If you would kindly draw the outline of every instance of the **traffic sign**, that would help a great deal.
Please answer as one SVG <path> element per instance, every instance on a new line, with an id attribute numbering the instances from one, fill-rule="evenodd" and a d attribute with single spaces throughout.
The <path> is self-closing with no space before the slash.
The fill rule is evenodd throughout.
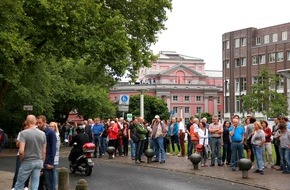
<path id="1" fill-rule="evenodd" d="M 121 95 L 120 94 L 119 105 L 129 105 L 129 95 Z"/>
<path id="2" fill-rule="evenodd" d="M 32 111 L 33 110 L 33 106 L 31 105 L 24 105 L 23 108 L 24 111 Z"/>
<path id="3" fill-rule="evenodd" d="M 134 116 L 130 113 L 127 114 L 127 119 L 128 121 L 132 121 L 133 117 Z"/>
<path id="4" fill-rule="evenodd" d="M 129 106 L 127 105 L 119 105 L 118 108 L 118 110 L 124 112 L 128 112 L 129 110 Z"/>

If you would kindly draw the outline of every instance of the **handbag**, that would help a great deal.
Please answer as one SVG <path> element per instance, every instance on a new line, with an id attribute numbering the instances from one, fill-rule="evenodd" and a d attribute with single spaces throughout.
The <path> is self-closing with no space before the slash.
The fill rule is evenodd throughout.
<path id="1" fill-rule="evenodd" d="M 204 149 L 205 139 L 205 137 L 203 140 L 203 144 L 197 144 L 196 147 L 196 151 L 200 153 L 202 153 Z M 206 130 L 205 128 L 204 136 L 206 135 Z"/>

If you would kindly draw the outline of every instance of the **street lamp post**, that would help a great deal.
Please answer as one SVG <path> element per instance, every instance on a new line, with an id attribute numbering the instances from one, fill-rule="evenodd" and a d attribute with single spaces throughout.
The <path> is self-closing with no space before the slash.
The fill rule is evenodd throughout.
<path id="1" fill-rule="evenodd" d="M 142 89 L 137 91 L 141 92 L 140 93 L 140 117 L 144 118 L 144 94 L 146 90 Z"/>

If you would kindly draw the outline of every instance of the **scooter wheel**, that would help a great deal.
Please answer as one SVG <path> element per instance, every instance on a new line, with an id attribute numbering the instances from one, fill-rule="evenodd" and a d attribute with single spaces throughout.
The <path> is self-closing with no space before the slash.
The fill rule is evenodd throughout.
<path id="1" fill-rule="evenodd" d="M 70 171 L 73 173 L 77 172 L 76 171 L 72 165 L 70 165 Z"/>
<path id="2" fill-rule="evenodd" d="M 85 174 L 86 176 L 90 176 L 92 172 L 92 168 L 88 166 L 87 166 L 85 170 Z"/>

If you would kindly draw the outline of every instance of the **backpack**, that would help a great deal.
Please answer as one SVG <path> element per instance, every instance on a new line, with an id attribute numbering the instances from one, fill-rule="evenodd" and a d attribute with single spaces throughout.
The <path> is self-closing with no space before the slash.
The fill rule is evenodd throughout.
<path id="1" fill-rule="evenodd" d="M 139 142 L 139 136 L 140 136 L 135 126 L 131 131 L 131 138 L 135 144 L 136 143 Z"/>

